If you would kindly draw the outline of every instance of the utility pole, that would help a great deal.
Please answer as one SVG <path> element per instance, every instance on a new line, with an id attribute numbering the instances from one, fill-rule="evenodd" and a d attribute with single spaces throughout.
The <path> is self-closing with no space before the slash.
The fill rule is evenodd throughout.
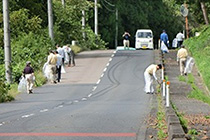
<path id="1" fill-rule="evenodd" d="M 115 48 L 117 48 L 118 44 L 118 8 L 116 6 L 116 28 L 115 41 Z"/>
<path id="2" fill-rule="evenodd" d="M 52 0 L 48 0 L 48 23 L 49 31 L 49 35 L 52 41 L 54 42 L 54 38 L 53 27 L 53 18 L 52 5 Z"/>
<path id="3" fill-rule="evenodd" d="M 5 57 L 5 67 L 6 79 L 8 83 L 11 83 L 12 81 L 11 63 L 11 53 L 10 38 L 10 33 L 9 18 L 9 4 L 8 0 L 3 0 L 3 14 L 4 30 L 4 49 L 5 55 L 4 53 Z"/>
<path id="4" fill-rule="evenodd" d="M 84 41 L 86 37 L 85 32 L 85 30 L 84 32 L 86 24 L 85 19 L 85 10 L 82 10 L 82 26 L 83 34 L 82 32 L 83 38 Z"/>
<path id="5" fill-rule="evenodd" d="M 97 0 L 95 0 L 95 34 L 98 35 L 98 13 Z"/>
<path id="6" fill-rule="evenodd" d="M 62 3 L 64 9 L 65 7 L 65 0 L 62 0 Z"/>

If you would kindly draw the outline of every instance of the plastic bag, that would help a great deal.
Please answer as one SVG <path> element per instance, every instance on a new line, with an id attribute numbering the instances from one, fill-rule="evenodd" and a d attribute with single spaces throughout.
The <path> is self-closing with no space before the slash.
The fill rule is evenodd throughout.
<path id="1" fill-rule="evenodd" d="M 172 43 L 172 47 L 174 48 L 177 48 L 177 39 L 175 37 Z"/>
<path id="2" fill-rule="evenodd" d="M 23 75 L 20 79 L 20 81 L 18 87 L 18 91 L 21 92 L 26 92 L 27 88 L 27 82 L 25 77 L 24 79 Z"/>
<path id="3" fill-rule="evenodd" d="M 50 79 L 50 71 L 49 67 L 47 63 L 45 63 L 43 67 L 43 72 L 44 76 L 48 79 Z"/>
<path id="4" fill-rule="evenodd" d="M 161 43 L 161 51 L 164 53 L 168 53 L 169 51 L 167 47 L 163 41 Z"/>
<path id="5" fill-rule="evenodd" d="M 61 69 L 61 73 L 66 73 L 64 66 L 62 64 Z"/>
<path id="6" fill-rule="evenodd" d="M 195 63 L 194 59 L 192 57 L 188 57 L 186 63 L 184 73 L 191 73 L 193 68 L 193 66 Z"/>

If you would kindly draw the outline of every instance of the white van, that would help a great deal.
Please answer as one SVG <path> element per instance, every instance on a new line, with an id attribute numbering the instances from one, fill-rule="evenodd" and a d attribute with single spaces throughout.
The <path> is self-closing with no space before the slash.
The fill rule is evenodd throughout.
<path id="1" fill-rule="evenodd" d="M 153 35 L 152 30 L 148 29 L 138 29 L 135 36 L 135 48 L 138 49 L 154 49 L 153 42 Z"/>

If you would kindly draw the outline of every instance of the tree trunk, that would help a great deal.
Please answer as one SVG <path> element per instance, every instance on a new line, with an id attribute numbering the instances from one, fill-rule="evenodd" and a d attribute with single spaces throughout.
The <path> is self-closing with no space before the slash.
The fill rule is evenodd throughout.
<path id="1" fill-rule="evenodd" d="M 205 5 L 205 2 L 200 2 L 202 11 L 203 13 L 204 19 L 206 24 L 209 25 L 209 21 L 208 16 Z"/>
<path id="2" fill-rule="evenodd" d="M 4 47 L 5 55 L 4 53 L 5 57 L 5 67 L 6 79 L 8 83 L 11 83 L 12 81 L 11 63 L 11 53 L 10 38 L 10 33 L 9 18 L 9 4 L 8 0 L 3 0 L 3 14 L 4 30 Z"/>

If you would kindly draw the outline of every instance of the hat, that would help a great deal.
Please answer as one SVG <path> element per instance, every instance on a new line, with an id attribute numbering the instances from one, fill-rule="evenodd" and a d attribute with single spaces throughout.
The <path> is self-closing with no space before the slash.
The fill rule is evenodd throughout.
<path id="1" fill-rule="evenodd" d="M 29 61 L 26 62 L 27 65 L 32 63 Z"/>

